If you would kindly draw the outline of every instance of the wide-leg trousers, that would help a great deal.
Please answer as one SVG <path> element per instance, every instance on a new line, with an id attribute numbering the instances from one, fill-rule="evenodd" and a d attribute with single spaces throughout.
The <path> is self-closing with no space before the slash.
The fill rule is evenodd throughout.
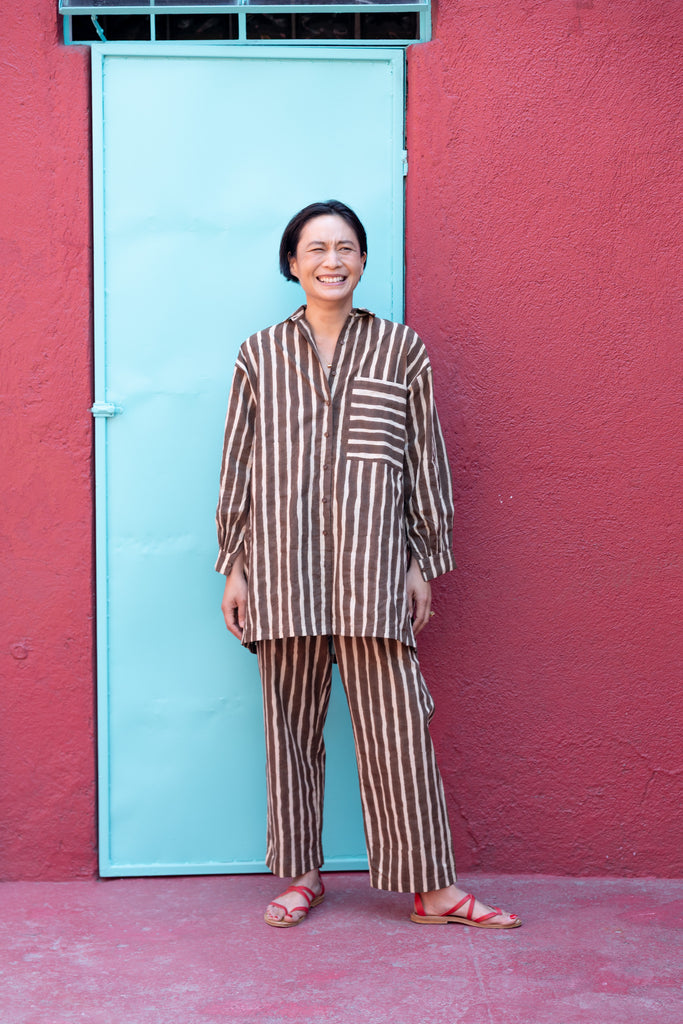
<path id="1" fill-rule="evenodd" d="M 258 641 L 256 648 L 263 687 L 267 766 L 268 818 L 266 863 L 277 876 L 298 876 L 323 864 L 322 837 L 325 758 L 323 730 L 330 697 L 333 647 L 349 706 L 355 742 L 371 884 L 375 888 L 406 892 L 427 891 L 448 886 L 456 881 L 452 841 L 442 783 L 428 727 L 435 709 L 413 649 L 396 640 L 370 637 L 318 636 Z"/>

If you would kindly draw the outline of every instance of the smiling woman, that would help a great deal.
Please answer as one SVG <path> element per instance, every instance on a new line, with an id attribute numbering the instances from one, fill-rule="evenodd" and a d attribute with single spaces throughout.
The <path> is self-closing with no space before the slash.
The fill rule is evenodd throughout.
<path id="1" fill-rule="evenodd" d="M 355 213 L 339 201 L 331 200 L 309 205 L 292 218 L 283 234 L 280 249 L 280 269 L 288 280 L 300 283 L 307 297 L 308 316 L 316 316 L 315 309 L 320 304 L 318 329 L 315 333 L 315 347 L 328 370 L 331 370 L 339 331 L 338 319 L 351 313 L 354 291 L 361 278 L 367 259 L 367 242 L 365 230 Z"/>
<path id="2" fill-rule="evenodd" d="M 341 218 L 346 224 L 351 233 L 351 240 L 359 249 L 363 257 L 364 267 L 367 260 L 367 239 L 365 230 L 362 223 L 355 213 L 343 203 L 335 200 L 311 204 L 295 215 L 290 221 L 284 231 L 280 245 L 279 260 L 281 272 L 286 279 L 292 281 L 298 280 L 291 268 L 291 260 L 296 254 L 302 231 L 311 220 L 316 217 L 335 216 Z"/>
<path id="3" fill-rule="evenodd" d="M 266 909 L 265 922 L 277 928 L 297 925 L 325 896 L 320 870 L 325 756 L 323 738 L 333 660 L 337 660 L 352 719 L 372 886 L 416 894 L 412 920 L 422 924 L 452 922 L 491 928 L 514 928 L 520 918 L 483 905 L 457 887 L 448 815 L 429 730 L 434 707 L 416 658 L 415 637 L 431 620 L 431 579 L 453 569 L 451 480 L 445 446 L 433 400 L 431 367 L 424 346 L 413 330 L 353 306 L 353 296 L 368 257 L 365 230 L 354 212 L 337 200 L 308 205 L 287 224 L 279 250 L 282 274 L 303 287 L 307 303 L 285 321 L 251 336 L 240 348 L 229 401 L 217 517 L 220 552 L 215 568 L 226 575 L 222 609 L 229 632 L 256 652 L 263 686 L 267 760 L 268 832 L 266 863 L 276 875 L 292 875 L 292 885 Z"/>
<path id="4" fill-rule="evenodd" d="M 315 334 L 315 346 L 327 368 L 331 370 L 338 334 L 338 318 L 343 311 L 345 318 L 351 311 L 354 291 L 362 275 L 365 259 L 357 239 L 350 236 L 348 224 L 338 215 L 316 216 L 305 225 L 294 254 L 289 257 L 290 272 L 293 279 L 298 280 L 307 295 L 307 306 L 311 312 L 318 306 L 318 328 Z"/>

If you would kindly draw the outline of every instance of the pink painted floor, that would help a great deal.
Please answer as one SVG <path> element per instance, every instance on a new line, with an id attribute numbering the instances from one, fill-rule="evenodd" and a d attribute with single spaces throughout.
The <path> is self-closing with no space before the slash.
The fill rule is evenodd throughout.
<path id="1" fill-rule="evenodd" d="M 293 1024 L 459 1024 L 683 1024 L 683 880 L 631 879 L 575 879 L 541 876 L 470 876 L 460 881 L 486 898 L 524 916 L 524 927 L 505 933 L 454 926 L 416 926 L 409 921 L 410 897 L 370 890 L 364 873 L 327 875 L 328 896 L 303 925 L 290 929 L 269 929 L 260 918 L 266 903 L 277 891 L 277 881 L 267 875 L 132 879 L 55 883 L 4 883 L 0 888 L 0 1024 Z"/>

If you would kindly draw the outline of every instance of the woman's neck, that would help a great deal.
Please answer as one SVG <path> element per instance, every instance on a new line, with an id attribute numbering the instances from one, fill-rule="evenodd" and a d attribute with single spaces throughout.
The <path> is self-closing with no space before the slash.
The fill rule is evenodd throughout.
<path id="1" fill-rule="evenodd" d="M 307 302 L 306 311 L 306 320 L 312 329 L 317 345 L 335 344 L 352 308 L 352 300 L 349 301 L 340 306 L 334 305 L 330 306 L 312 302 Z"/>

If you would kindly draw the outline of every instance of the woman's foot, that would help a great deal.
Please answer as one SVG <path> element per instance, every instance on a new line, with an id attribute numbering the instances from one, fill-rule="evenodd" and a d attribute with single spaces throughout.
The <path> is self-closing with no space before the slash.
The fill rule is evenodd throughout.
<path id="1" fill-rule="evenodd" d="M 266 908 L 264 918 L 267 923 L 275 927 L 289 927 L 297 924 L 306 917 L 311 907 L 317 905 L 322 901 L 324 894 L 324 888 L 318 868 L 301 875 L 294 877 L 290 886 Z"/>
<path id="2" fill-rule="evenodd" d="M 519 927 L 522 923 L 517 915 L 508 913 L 498 908 L 492 908 L 469 894 L 453 885 L 446 888 L 417 894 L 415 898 L 415 909 L 410 918 L 417 923 L 433 924 L 448 923 L 460 923 L 471 926 L 498 929 Z"/>

